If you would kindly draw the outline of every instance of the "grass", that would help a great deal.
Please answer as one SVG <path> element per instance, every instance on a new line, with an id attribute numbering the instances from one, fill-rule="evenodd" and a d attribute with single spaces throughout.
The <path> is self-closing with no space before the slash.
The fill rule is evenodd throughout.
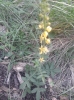
<path id="1" fill-rule="evenodd" d="M 64 31 L 68 28 L 69 29 L 71 28 L 69 27 L 74 28 L 74 18 L 73 20 L 74 16 L 74 7 L 72 1 L 68 0 L 67 1 L 65 0 L 60 0 L 56 1 L 50 1 L 51 7 L 51 11 L 50 15 L 52 19 L 51 20 L 53 24 L 52 23 L 54 31 L 56 31 L 56 33 L 59 33 Z"/>
<path id="2" fill-rule="evenodd" d="M 38 59 L 38 49 L 40 44 L 39 43 L 39 39 L 40 31 L 38 30 L 39 18 L 39 5 L 40 1 L 32 0 L 25 0 L 25 3 L 24 0 L 18 0 L 14 2 L 13 0 L 0 0 L 0 23 L 1 27 L 4 26 L 5 30 L 5 31 L 0 32 L 0 48 L 2 55 L 0 59 L 1 63 L 3 61 L 2 59 L 6 57 L 7 57 L 10 62 L 8 69 L 9 72 L 10 70 L 16 62 L 24 62 L 28 64 L 26 68 L 26 77 L 23 79 L 26 80 L 26 84 L 25 81 L 22 86 L 21 84 L 21 88 L 23 88 L 23 85 L 27 86 L 26 88 L 30 89 L 32 84 L 29 83 L 32 82 L 37 88 L 31 92 L 33 93 L 37 91 L 37 96 L 39 96 L 38 91 L 39 93 L 43 91 L 45 90 L 39 86 L 39 84 L 36 84 L 37 79 L 36 77 L 40 75 L 44 75 L 44 77 L 48 77 L 45 75 L 55 76 L 54 74 L 59 73 L 58 68 L 55 72 L 54 67 L 61 67 L 62 71 L 63 69 L 63 65 L 62 64 L 64 61 L 64 64 L 67 62 L 67 64 L 71 62 L 74 58 L 73 54 L 74 56 L 74 35 L 72 31 L 74 30 L 74 2 L 71 0 L 56 0 L 58 1 L 53 0 L 49 0 L 50 8 L 51 8 L 49 16 L 50 17 L 51 25 L 53 29 L 49 36 L 52 40 L 52 42 L 50 46 L 49 47 L 51 53 L 49 54 L 50 56 L 48 59 L 50 62 L 49 64 L 48 61 L 44 64 L 42 69 L 35 67 L 30 66 L 30 64 L 35 64 L 35 65 L 39 63 L 34 59 Z M 59 39 L 60 43 L 57 41 L 55 40 Z M 39 78 L 38 82 L 41 82 L 41 78 L 40 80 Z M 53 64 L 51 63 L 52 61 L 52 57 L 53 59 Z M 61 46 L 58 47 L 59 43 Z M 63 42 L 65 37 L 65 42 Z M 41 86 L 42 83 L 40 83 L 40 84 Z M 41 89 L 41 91 L 40 92 L 40 87 Z M 49 68 L 49 73 L 48 71 Z M 37 77 L 40 78 L 42 77 Z M 52 75 L 51 74 L 52 72 Z"/>
<path id="3" fill-rule="evenodd" d="M 22 8 L 20 10 L 20 6 L 18 6 L 16 7 L 17 4 L 13 4 L 12 2 L 8 2 L 7 5 L 4 1 L 3 3 L 1 2 L 2 3 L 1 8 L 1 12 L 0 10 L 1 14 L 0 13 L 1 24 L 4 25 L 6 27 L 8 32 L 6 34 L 2 34 L 7 36 L 4 37 L 5 36 L 1 36 L 4 38 L 2 38 L 1 39 L 5 38 L 4 39 L 7 41 L 2 40 L 0 41 L 5 42 L 4 45 L 8 45 L 6 47 L 8 48 L 11 53 L 13 50 L 16 55 L 19 54 L 18 57 L 19 55 L 19 59 L 21 55 L 22 58 L 22 54 L 23 55 L 27 56 L 29 54 L 33 54 L 31 53 L 34 49 L 31 48 L 34 48 L 32 44 L 35 41 L 37 45 L 37 35 L 35 30 L 36 30 L 35 26 L 36 26 L 38 22 L 36 21 L 37 19 L 37 12 L 35 10 L 39 9 L 35 6 L 34 8 L 32 3 L 30 3 L 30 4 L 28 8 L 27 7 L 27 2 L 26 5 L 25 3 L 23 7 L 21 4 Z M 29 50 L 29 48 L 32 49 L 33 50 Z M 29 1 L 31 2 L 33 1 Z M 30 10 L 31 8 L 31 12 Z"/>

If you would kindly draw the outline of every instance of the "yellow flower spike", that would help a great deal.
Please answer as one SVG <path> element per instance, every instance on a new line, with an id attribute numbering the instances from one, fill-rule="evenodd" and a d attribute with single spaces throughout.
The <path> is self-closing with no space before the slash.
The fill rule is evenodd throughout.
<path id="1" fill-rule="evenodd" d="M 45 30 L 42 34 L 42 35 L 44 38 L 45 40 L 47 38 L 48 34 L 47 30 L 46 32 Z"/>
<path id="2" fill-rule="evenodd" d="M 49 32 L 53 29 L 49 26 L 47 26 L 46 31 Z"/>
<path id="3" fill-rule="evenodd" d="M 50 44 L 51 42 L 50 38 L 48 38 L 48 34 L 52 29 L 50 26 L 49 18 L 49 14 L 50 10 L 48 0 L 42 0 L 42 2 L 40 4 L 40 12 L 42 13 L 39 14 L 40 18 L 40 20 L 42 20 L 39 25 L 40 26 L 38 26 L 40 30 L 41 28 L 42 33 L 39 37 L 39 38 L 41 45 L 39 48 L 39 52 L 40 56 L 39 60 L 41 63 L 45 61 L 43 56 L 45 55 L 43 54 L 47 54 L 49 51 L 46 45 Z"/>
<path id="4" fill-rule="evenodd" d="M 41 63 L 45 61 L 43 57 L 38 60 L 41 62 Z"/>
<path id="5" fill-rule="evenodd" d="M 51 42 L 51 40 L 49 39 L 45 39 L 45 43 L 48 44 L 52 43 Z"/>

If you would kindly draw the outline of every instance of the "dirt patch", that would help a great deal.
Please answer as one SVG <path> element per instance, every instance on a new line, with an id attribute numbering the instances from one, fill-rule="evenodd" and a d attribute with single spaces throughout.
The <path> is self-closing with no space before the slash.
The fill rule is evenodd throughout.
<path id="1" fill-rule="evenodd" d="M 6 79 L 7 75 L 7 69 L 5 65 L 0 65 L 0 87 L 4 85 L 5 85 L 6 81 L 7 77 Z"/>

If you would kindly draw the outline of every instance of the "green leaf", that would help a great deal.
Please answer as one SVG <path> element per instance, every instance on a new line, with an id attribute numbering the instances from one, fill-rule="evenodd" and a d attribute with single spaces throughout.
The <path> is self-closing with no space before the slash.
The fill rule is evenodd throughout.
<path id="1" fill-rule="evenodd" d="M 39 86 L 45 85 L 44 84 L 44 83 L 39 81 L 37 84 Z"/>
<path id="2" fill-rule="evenodd" d="M 26 83 L 24 82 L 20 85 L 20 89 L 24 90 L 26 86 Z"/>
<path id="3" fill-rule="evenodd" d="M 50 72 L 50 67 L 47 63 L 45 67 L 46 69 L 45 68 L 47 75 L 50 75 L 51 71 Z"/>
<path id="4" fill-rule="evenodd" d="M 28 81 L 27 80 L 26 84 L 29 89 L 31 86 L 30 82 Z"/>
<path id="5" fill-rule="evenodd" d="M 34 78 L 31 78 L 31 82 L 34 82 L 32 83 L 36 82 Z"/>
<path id="6" fill-rule="evenodd" d="M 22 79 L 25 83 L 26 79 L 27 81 L 26 77 L 22 77 Z"/>
<path id="7" fill-rule="evenodd" d="M 24 89 L 22 96 L 24 98 L 26 95 L 27 93 Z"/>
<path id="8" fill-rule="evenodd" d="M 30 94 L 31 93 L 31 89 L 30 88 L 26 88 L 26 91 Z"/>
<path id="9" fill-rule="evenodd" d="M 25 73 L 25 75 L 28 79 L 30 77 L 29 74 Z"/>
<path id="10" fill-rule="evenodd" d="M 36 100 L 40 100 L 41 95 L 40 97 L 40 91 L 37 91 L 36 96 Z"/>
<path id="11" fill-rule="evenodd" d="M 0 46 L 0 49 L 3 49 L 4 51 L 5 46 L 3 45 L 4 46 Z"/>
<path id="12" fill-rule="evenodd" d="M 36 93 L 37 92 L 37 88 L 35 88 L 30 92 L 32 93 Z"/>
<path id="13" fill-rule="evenodd" d="M 12 67 L 11 61 L 8 65 L 8 72 L 12 69 L 13 65 Z"/>
<path id="14" fill-rule="evenodd" d="M 13 55 L 13 53 L 11 52 L 7 52 L 9 53 L 5 56 L 9 57 Z"/>
<path id="15" fill-rule="evenodd" d="M 50 70 L 53 70 L 55 67 L 54 63 L 52 62 L 50 65 Z"/>
<path id="16" fill-rule="evenodd" d="M 55 75 L 54 71 L 51 71 L 51 77 L 53 78 Z"/>
<path id="17" fill-rule="evenodd" d="M 40 93 L 41 92 L 44 92 L 45 90 L 45 88 L 39 88 Z"/>
<path id="18" fill-rule="evenodd" d="M 61 70 L 60 68 L 59 68 L 55 68 L 54 71 L 56 74 L 62 71 Z"/>
<path id="19" fill-rule="evenodd" d="M 48 77 L 48 75 L 47 74 L 44 74 L 40 75 L 36 78 L 38 79 L 42 78 L 41 79 L 44 77 Z"/>

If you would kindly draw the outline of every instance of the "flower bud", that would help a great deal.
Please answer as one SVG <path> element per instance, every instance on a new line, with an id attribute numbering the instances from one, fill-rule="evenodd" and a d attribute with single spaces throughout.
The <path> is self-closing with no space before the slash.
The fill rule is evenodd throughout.
<path id="1" fill-rule="evenodd" d="M 51 42 L 51 40 L 49 39 L 45 39 L 45 43 L 48 44 L 52 43 Z"/>
<path id="2" fill-rule="evenodd" d="M 49 26 L 47 26 L 46 31 L 49 32 L 53 29 Z"/>

